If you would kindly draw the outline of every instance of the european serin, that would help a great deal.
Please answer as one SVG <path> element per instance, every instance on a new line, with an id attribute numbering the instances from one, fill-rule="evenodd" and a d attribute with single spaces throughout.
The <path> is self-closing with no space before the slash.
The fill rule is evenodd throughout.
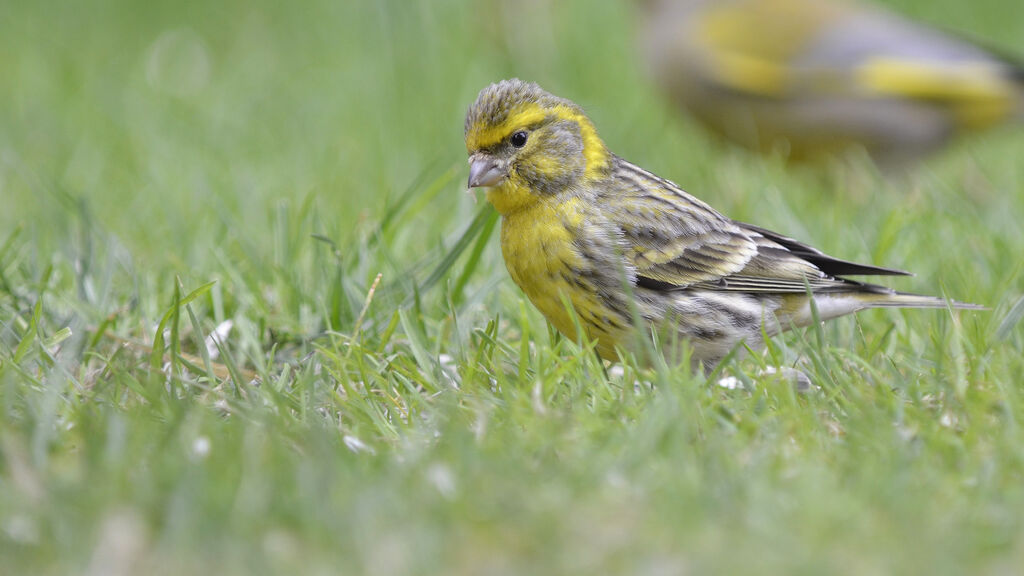
<path id="1" fill-rule="evenodd" d="M 502 216 L 501 245 L 508 272 L 534 305 L 565 337 L 594 340 L 601 358 L 616 360 L 618 347 L 629 348 L 634 341 L 636 319 L 646 328 L 666 329 L 690 341 L 693 361 L 709 368 L 742 342 L 754 348 L 762 344 L 762 336 L 813 323 L 809 290 L 823 321 L 871 307 L 941 308 L 948 304 L 943 299 L 896 292 L 885 287 L 846 280 L 845 275 L 905 275 L 899 271 L 838 260 L 792 239 L 755 226 L 732 221 L 672 183 L 610 153 L 579 105 L 548 93 L 536 85 L 515 79 L 485 87 L 466 115 L 465 138 L 470 164 L 469 187 L 485 187 L 487 198 Z M 954 303 L 955 307 L 972 308 L 976 306 Z"/>
<path id="2" fill-rule="evenodd" d="M 797 159 L 856 145 L 862 146 L 876 159 L 888 165 L 921 156 L 943 145 L 954 135 L 1024 118 L 1024 68 L 961 39 L 867 4 L 840 0 L 644 0 L 639 39 L 653 76 L 670 97 L 713 130 L 748 147 L 763 150 L 781 149 Z"/>

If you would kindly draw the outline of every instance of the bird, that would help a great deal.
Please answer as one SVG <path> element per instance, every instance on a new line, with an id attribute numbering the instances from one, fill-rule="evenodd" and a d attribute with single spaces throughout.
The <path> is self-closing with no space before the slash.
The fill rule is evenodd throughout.
<path id="1" fill-rule="evenodd" d="M 812 160 L 861 146 L 880 166 L 906 166 L 935 152 L 957 135 L 1024 121 L 1024 65 L 949 33 L 934 29 L 882 8 L 852 0 L 640 0 L 641 16 L 637 39 L 649 73 L 668 98 L 718 134 L 754 150 L 780 153 L 791 160 Z"/>
<path id="2" fill-rule="evenodd" d="M 468 110 L 463 128 L 469 163 L 468 188 L 485 188 L 486 197 L 501 216 L 500 247 L 509 275 L 537 309 L 563 335 L 577 342 L 592 342 L 602 360 L 619 361 L 621 350 L 635 349 L 636 336 L 655 332 L 689 343 L 693 368 L 712 369 L 732 351 L 764 346 L 763 337 L 870 308 L 982 308 L 974 305 L 903 292 L 846 278 L 852 275 L 909 275 L 902 271 L 836 259 L 806 244 L 764 228 L 731 220 L 672 182 L 619 157 L 608 149 L 580 105 L 548 93 L 534 83 L 510 78 L 484 87 Z"/>

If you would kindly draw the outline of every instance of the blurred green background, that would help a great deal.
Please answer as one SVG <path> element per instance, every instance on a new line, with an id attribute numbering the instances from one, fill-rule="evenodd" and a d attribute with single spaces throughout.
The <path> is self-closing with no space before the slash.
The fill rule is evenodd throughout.
<path id="1" fill-rule="evenodd" d="M 1024 562 L 1024 407 L 1019 390 L 1024 341 L 1020 325 L 1024 238 L 1024 134 L 1012 127 L 967 138 L 904 175 L 889 177 L 856 155 L 821 166 L 787 167 L 779 158 L 760 158 L 712 139 L 659 98 L 636 57 L 634 5 L 608 1 L 372 2 L 2 2 L 0 32 L 0 573 L 597 573 L 664 574 L 751 571 L 770 573 L 1016 572 Z M 677 365 L 652 376 L 630 366 L 606 379 L 591 354 L 554 337 L 507 278 L 495 241 L 458 240 L 482 206 L 465 192 L 463 115 L 483 85 L 515 75 L 583 105 L 612 151 L 676 182 L 734 218 L 777 229 L 837 256 L 916 271 L 893 286 L 989 305 L 989 313 L 877 312 L 781 339 L 772 353 L 788 362 L 807 356 L 822 393 L 797 396 L 785 383 L 744 391 L 723 391 Z M 1024 56 L 1024 8 L 1008 0 L 885 2 L 899 12 Z M 228 370 L 258 373 L 263 383 L 203 373 L 202 337 L 229 319 L 234 324 L 217 362 Z M 167 356 L 149 351 L 168 306 Z M 214 280 L 187 308 L 174 300 Z M 376 274 L 383 275 L 376 301 L 364 304 Z M 736 363 L 738 373 L 754 373 L 759 359 Z M 470 232 L 490 229 L 485 213 Z"/>
<path id="2" fill-rule="evenodd" d="M 646 80 L 634 47 L 633 6 L 620 1 L 591 4 L 532 2 L 306 3 L 300 8 L 254 3 L 121 4 L 116 2 L 56 3 L 9 3 L 3 25 L 3 98 L 4 193 L 14 206 L 3 213 L 3 224 L 46 222 L 40 247 L 55 248 L 67 197 L 87 203 L 101 225 L 115 234 L 137 254 L 159 265 L 169 252 L 193 266 L 210 253 L 194 234 L 222 234 L 225 224 L 242 237 L 258 239 L 267 225 L 268 206 L 314 194 L 332 231 L 349 231 L 363 218 L 371 218 L 417 177 L 435 167 L 454 165 L 462 156 L 462 115 L 481 87 L 500 78 L 519 76 L 578 101 L 587 109 L 614 150 L 676 180 L 727 211 L 734 208 L 717 176 L 711 143 L 659 100 Z M 893 3 L 907 14 L 1014 52 L 1024 25 L 1011 6 L 992 0 L 969 6 L 953 1 Z M 466 199 L 445 195 L 425 209 L 427 218 L 449 216 Z M 738 216 L 763 221 L 765 207 L 754 206 Z M 744 189 L 742 204 L 757 203 L 759 195 Z"/>

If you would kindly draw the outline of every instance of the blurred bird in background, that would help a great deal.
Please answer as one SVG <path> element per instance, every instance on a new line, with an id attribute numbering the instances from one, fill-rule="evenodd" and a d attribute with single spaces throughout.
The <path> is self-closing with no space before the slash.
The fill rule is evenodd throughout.
<path id="1" fill-rule="evenodd" d="M 792 159 L 806 159 L 861 145 L 880 165 L 901 164 L 920 157 L 946 144 L 953 136 L 1024 119 L 1024 67 L 963 40 L 869 5 L 839 0 L 642 0 L 641 43 L 653 77 L 670 97 L 713 130 L 751 149 L 780 152 Z"/>

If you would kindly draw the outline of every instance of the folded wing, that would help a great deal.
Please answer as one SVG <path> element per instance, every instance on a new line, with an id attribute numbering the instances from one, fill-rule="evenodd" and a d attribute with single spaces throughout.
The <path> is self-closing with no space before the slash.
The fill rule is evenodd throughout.
<path id="1" fill-rule="evenodd" d="M 603 194 L 601 200 L 624 237 L 627 257 L 636 270 L 638 286 L 661 290 L 697 289 L 759 293 L 802 293 L 809 289 L 815 292 L 889 290 L 841 278 L 845 275 L 909 275 L 903 271 L 860 264 L 833 258 L 812 247 L 782 235 L 755 226 L 732 221 L 671 183 L 616 157 L 613 182 Z"/>

